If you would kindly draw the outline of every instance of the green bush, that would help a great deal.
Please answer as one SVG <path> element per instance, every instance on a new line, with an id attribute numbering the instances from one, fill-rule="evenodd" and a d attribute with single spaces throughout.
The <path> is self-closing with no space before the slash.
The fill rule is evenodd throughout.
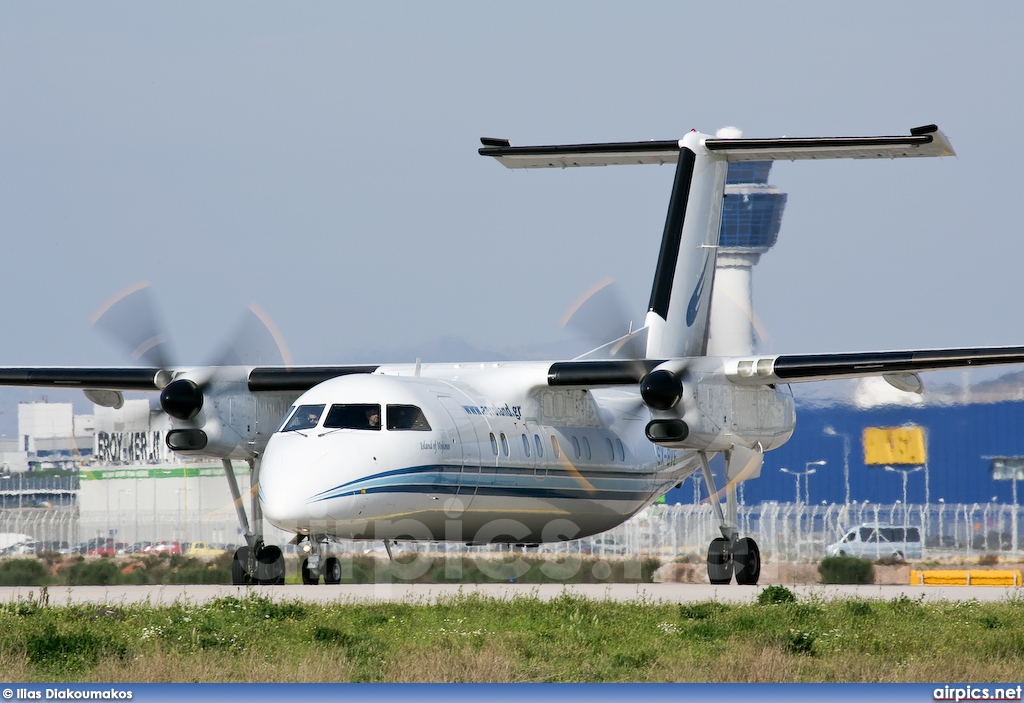
<path id="1" fill-rule="evenodd" d="M 35 558 L 19 558 L 0 561 L 0 586 L 21 586 L 46 585 L 52 582 L 52 577 L 45 563 Z"/>
<path id="2" fill-rule="evenodd" d="M 757 601 L 761 605 L 768 605 L 790 603 L 796 603 L 796 597 L 794 593 L 784 586 L 778 585 L 771 585 L 766 587 L 759 593 Z"/>
<path id="3" fill-rule="evenodd" d="M 825 584 L 873 584 L 875 577 L 873 564 L 867 560 L 855 557 L 841 556 L 827 557 L 822 560 L 818 567 L 821 582 Z"/>
<path id="4" fill-rule="evenodd" d="M 74 564 L 68 571 L 68 585 L 114 585 L 124 583 L 125 579 L 117 563 L 109 560 L 100 561 L 85 561 Z"/>

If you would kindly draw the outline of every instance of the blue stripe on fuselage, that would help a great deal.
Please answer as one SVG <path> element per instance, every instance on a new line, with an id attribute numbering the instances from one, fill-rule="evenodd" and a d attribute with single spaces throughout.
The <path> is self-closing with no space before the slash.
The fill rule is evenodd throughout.
<path id="1" fill-rule="evenodd" d="M 573 472 L 561 467 L 549 467 L 545 470 L 518 466 L 486 467 L 479 471 L 474 467 L 464 472 L 460 466 L 446 465 L 425 465 L 384 472 L 344 483 L 310 497 L 307 502 L 315 502 L 364 493 L 399 492 L 410 493 L 454 493 L 458 491 L 480 495 L 498 495 L 549 498 L 553 497 L 592 498 L 606 499 L 611 497 L 638 501 L 649 496 L 666 481 L 655 473 L 639 474 L 621 471 L 592 471 L 584 473 L 575 468 Z M 537 471 L 545 471 L 544 475 L 538 476 Z"/>

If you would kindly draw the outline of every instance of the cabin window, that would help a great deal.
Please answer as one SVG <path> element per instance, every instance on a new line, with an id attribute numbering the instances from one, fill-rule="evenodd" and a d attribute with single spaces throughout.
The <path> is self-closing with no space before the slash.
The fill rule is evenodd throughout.
<path id="1" fill-rule="evenodd" d="M 543 457 L 543 445 L 539 435 L 535 434 L 534 437 L 534 442 L 536 450 L 537 456 L 538 458 Z"/>
<path id="2" fill-rule="evenodd" d="M 583 454 L 585 459 L 589 461 L 592 457 L 590 444 L 587 438 L 583 436 L 582 440 L 583 448 Z"/>
<path id="3" fill-rule="evenodd" d="M 508 442 L 505 434 L 500 432 L 500 437 L 502 452 L 505 456 L 509 456 L 510 451 Z"/>
<path id="4" fill-rule="evenodd" d="M 606 443 L 610 461 L 615 461 L 615 453 L 614 448 L 612 442 L 610 438 L 606 438 Z"/>
<path id="5" fill-rule="evenodd" d="M 578 440 L 576 436 L 572 436 L 571 440 L 573 445 L 574 453 L 576 459 L 580 459 L 581 455 L 580 445 Z"/>
<path id="6" fill-rule="evenodd" d="M 526 435 L 522 433 L 521 438 L 523 447 L 524 457 L 530 457 L 530 444 L 528 439 Z"/>
<path id="7" fill-rule="evenodd" d="M 498 455 L 498 450 L 497 441 L 494 434 L 491 432 L 489 436 L 493 454 L 496 456 Z"/>
<path id="8" fill-rule="evenodd" d="M 395 405 L 389 404 L 387 407 L 387 430 L 401 430 L 430 431 L 431 428 L 423 412 L 419 407 L 412 405 Z"/>
<path id="9" fill-rule="evenodd" d="M 560 456 L 560 448 L 557 440 L 555 436 L 551 435 L 550 439 L 554 458 L 558 459 Z"/>
<path id="10" fill-rule="evenodd" d="M 325 407 L 324 403 L 317 405 L 306 405 L 298 406 L 295 411 L 281 429 L 282 432 L 309 429 L 316 427 Z"/>
<path id="11" fill-rule="evenodd" d="M 380 418 L 381 408 L 379 404 L 333 404 L 328 412 L 324 424 L 324 429 L 346 429 L 369 430 L 381 430 Z"/>
<path id="12" fill-rule="evenodd" d="M 616 439 L 617 449 L 618 447 L 619 460 L 623 462 L 625 461 L 624 448 L 622 441 L 620 439 Z"/>

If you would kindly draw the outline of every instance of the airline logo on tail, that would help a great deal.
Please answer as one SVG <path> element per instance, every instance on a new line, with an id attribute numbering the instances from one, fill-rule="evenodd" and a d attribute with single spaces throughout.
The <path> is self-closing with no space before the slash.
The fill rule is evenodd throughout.
<path id="1" fill-rule="evenodd" d="M 691 327 L 696 320 L 700 305 L 704 285 L 706 278 L 708 267 L 707 265 L 711 255 L 706 255 L 701 275 L 697 283 L 688 305 L 686 316 L 686 323 L 687 327 Z"/>

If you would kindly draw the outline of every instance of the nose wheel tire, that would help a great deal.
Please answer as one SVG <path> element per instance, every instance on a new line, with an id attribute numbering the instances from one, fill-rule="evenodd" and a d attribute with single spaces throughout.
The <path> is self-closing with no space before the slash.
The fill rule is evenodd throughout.
<path id="1" fill-rule="evenodd" d="M 736 583 L 740 585 L 756 585 L 759 578 L 761 566 L 761 559 L 758 546 L 754 540 L 748 537 L 738 540 L 733 552 L 733 558 L 735 571 Z"/>
<path id="2" fill-rule="evenodd" d="M 722 536 L 713 540 L 709 546 L 707 557 L 707 569 L 710 583 L 714 585 L 722 585 L 729 584 L 732 578 L 734 565 L 732 552 L 730 550 L 730 542 Z"/>
<path id="3" fill-rule="evenodd" d="M 319 574 L 315 574 L 310 571 L 308 567 L 308 558 L 302 560 L 301 569 L 301 575 L 303 584 L 308 585 L 315 585 L 319 583 L 320 578 Z"/>
<path id="4" fill-rule="evenodd" d="M 333 585 L 341 583 L 342 571 L 340 560 L 335 557 L 330 557 L 325 561 L 324 568 L 324 583 Z"/>

